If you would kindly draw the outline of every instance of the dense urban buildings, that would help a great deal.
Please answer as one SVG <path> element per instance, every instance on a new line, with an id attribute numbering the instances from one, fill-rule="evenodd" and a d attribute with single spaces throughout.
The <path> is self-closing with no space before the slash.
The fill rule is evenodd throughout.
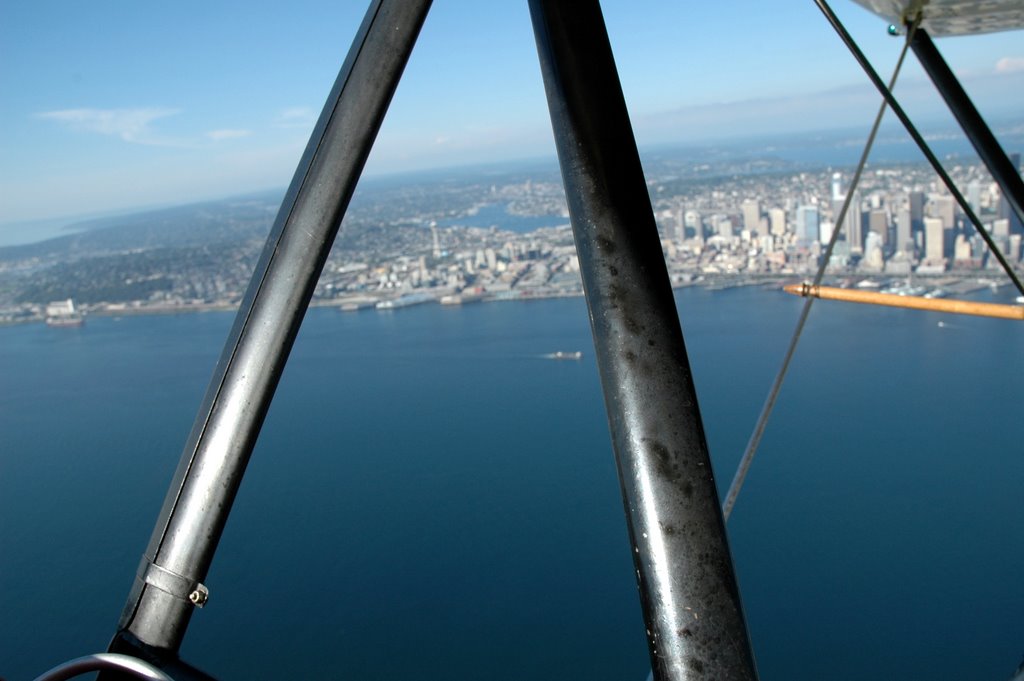
<path id="1" fill-rule="evenodd" d="M 648 163 L 649 191 L 673 285 L 733 286 L 813 277 L 839 224 L 826 271 L 830 278 L 847 285 L 910 286 L 911 276 L 935 296 L 1001 281 L 995 259 L 951 195 L 926 165 L 870 166 L 849 198 L 850 170 L 837 168 L 789 169 L 766 161 L 695 163 L 669 158 Z M 367 306 L 396 307 L 430 301 L 449 303 L 580 294 L 579 268 L 561 184 L 553 169 L 529 172 L 450 176 L 374 184 L 357 193 L 314 295 L 314 304 L 356 309 Z M 41 244 L 0 249 L 0 321 L 44 319 L 47 302 L 70 299 L 86 314 L 118 314 L 222 308 L 238 305 L 280 199 L 269 195 L 137 215 Z M 964 163 L 948 169 L 997 246 L 1015 267 L 1020 268 L 1023 230 L 982 165 Z"/>

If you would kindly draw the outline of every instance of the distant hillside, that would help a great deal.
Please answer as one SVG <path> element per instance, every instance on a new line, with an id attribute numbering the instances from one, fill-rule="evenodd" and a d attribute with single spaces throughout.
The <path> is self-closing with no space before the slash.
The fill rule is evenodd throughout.
<path id="1" fill-rule="evenodd" d="M 65 260 L 115 252 L 194 247 L 227 242 L 235 243 L 253 238 L 263 238 L 268 233 L 281 201 L 281 192 L 267 192 L 250 196 L 187 205 L 74 224 L 77 232 L 37 243 L 0 248 L 0 261 L 12 261 L 32 258 Z"/>

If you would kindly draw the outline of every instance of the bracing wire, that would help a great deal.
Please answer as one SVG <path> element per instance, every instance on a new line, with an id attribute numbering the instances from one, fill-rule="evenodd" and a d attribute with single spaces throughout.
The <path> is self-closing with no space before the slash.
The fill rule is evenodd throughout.
<path id="1" fill-rule="evenodd" d="M 722 510 L 724 519 L 728 520 L 763 435 L 808 317 L 814 298 L 807 297 L 779 371 L 772 385 L 724 501 Z M 888 100 L 883 98 L 844 200 L 828 243 L 820 262 L 814 281 L 815 286 L 820 285 L 852 201 L 888 105 Z M 910 28 L 889 84 L 889 91 L 893 88 L 900 72 L 912 38 L 918 24 L 916 19 Z"/>

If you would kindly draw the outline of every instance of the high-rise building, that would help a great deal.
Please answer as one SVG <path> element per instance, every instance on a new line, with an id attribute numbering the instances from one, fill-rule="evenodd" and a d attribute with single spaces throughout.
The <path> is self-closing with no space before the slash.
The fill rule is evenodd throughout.
<path id="1" fill-rule="evenodd" d="M 936 195 L 931 197 L 929 204 L 931 216 L 942 220 L 943 226 L 947 229 L 952 229 L 955 224 L 955 201 L 951 196 L 943 195 Z"/>
<path id="2" fill-rule="evenodd" d="M 911 228 L 912 234 L 924 231 L 924 214 L 925 196 L 923 192 L 918 191 L 914 191 L 909 194 L 909 207 L 911 219 Z"/>
<path id="3" fill-rule="evenodd" d="M 687 229 L 692 231 L 694 236 L 699 239 L 703 239 L 705 237 L 701 215 L 698 211 L 690 209 L 685 211 L 684 218 L 684 224 Z"/>
<path id="4" fill-rule="evenodd" d="M 972 253 L 971 245 L 963 233 L 956 236 L 954 244 L 954 260 L 962 263 L 968 261 L 970 261 Z"/>
<path id="5" fill-rule="evenodd" d="M 759 201 L 753 199 L 743 201 L 741 205 L 741 211 L 743 219 L 743 227 L 753 232 L 758 231 L 760 226 L 761 210 Z"/>
<path id="6" fill-rule="evenodd" d="M 883 251 L 890 250 L 889 245 L 890 239 L 888 234 L 889 230 L 889 223 L 887 211 L 875 209 L 868 214 L 868 225 L 869 233 L 872 232 L 879 234 L 880 244 Z"/>
<path id="7" fill-rule="evenodd" d="M 786 234 L 786 212 L 781 208 L 773 208 L 769 211 L 770 229 L 772 235 L 780 236 Z"/>
<path id="8" fill-rule="evenodd" d="M 859 191 L 855 191 L 852 198 L 844 220 L 842 230 L 845 235 L 851 254 L 863 254 L 863 236 L 861 210 L 861 197 Z M 833 211 L 834 219 L 838 221 L 845 197 L 833 201 Z"/>
<path id="9" fill-rule="evenodd" d="M 849 207 L 842 226 L 842 232 L 845 236 L 849 248 L 849 252 L 853 254 L 863 254 L 863 241 L 861 221 L 861 196 L 859 191 L 855 191 L 851 199 Z M 846 195 L 843 189 L 841 173 L 835 172 L 832 176 L 831 189 L 833 193 L 831 197 L 834 221 L 838 224 L 839 218 Z"/>
<path id="10" fill-rule="evenodd" d="M 819 238 L 819 214 L 818 207 L 813 205 L 802 205 L 798 207 L 796 215 L 796 230 L 797 244 L 801 246 L 808 246 Z"/>
<path id="11" fill-rule="evenodd" d="M 973 179 L 967 184 L 968 204 L 977 217 L 981 215 L 981 203 L 980 199 L 981 195 L 981 186 L 979 180 Z"/>
<path id="12" fill-rule="evenodd" d="M 727 215 L 717 214 L 712 217 L 715 233 L 719 236 L 729 239 L 733 238 L 734 226 L 731 217 Z"/>
<path id="13" fill-rule="evenodd" d="M 877 271 L 881 271 L 884 265 L 881 237 L 877 232 L 869 231 L 866 237 L 864 249 L 864 257 L 861 262 L 861 266 L 866 269 Z"/>
<path id="14" fill-rule="evenodd" d="M 908 206 L 902 209 L 897 213 L 896 222 L 896 238 L 895 251 L 912 254 L 914 249 L 911 228 L 911 214 Z"/>
<path id="15" fill-rule="evenodd" d="M 828 244 L 831 239 L 832 235 L 836 228 L 835 223 L 829 220 L 821 220 L 819 226 L 819 238 L 820 242 L 823 246 Z"/>
<path id="16" fill-rule="evenodd" d="M 993 221 L 990 226 L 989 231 L 992 237 L 992 241 L 1002 254 L 1008 254 L 1010 246 L 1010 219 L 998 219 Z"/>
<path id="17" fill-rule="evenodd" d="M 674 219 L 674 238 L 677 244 L 681 244 L 686 238 L 685 213 L 683 204 L 679 203 L 676 207 L 673 215 Z"/>
<path id="18" fill-rule="evenodd" d="M 925 251 L 925 255 L 927 260 L 935 262 L 941 261 L 944 257 L 944 228 L 942 220 L 938 218 L 929 217 L 924 219 Z"/>

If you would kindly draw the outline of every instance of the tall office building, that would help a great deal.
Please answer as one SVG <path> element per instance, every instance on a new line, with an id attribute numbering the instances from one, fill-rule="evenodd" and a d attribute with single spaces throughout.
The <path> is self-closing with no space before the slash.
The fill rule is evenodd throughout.
<path id="1" fill-rule="evenodd" d="M 955 262 L 962 263 L 969 262 L 972 255 L 972 249 L 969 241 L 963 233 L 956 236 L 954 243 L 953 256 Z"/>
<path id="2" fill-rule="evenodd" d="M 769 211 L 770 228 L 771 234 L 779 236 L 784 235 L 786 231 L 786 214 L 784 209 L 780 208 L 774 208 Z"/>
<path id="3" fill-rule="evenodd" d="M 845 236 L 851 254 L 862 254 L 864 244 L 862 227 L 861 204 L 860 191 L 855 191 L 843 223 L 842 231 Z M 833 198 L 833 217 L 837 222 L 846 196 L 842 196 L 837 200 Z"/>
<path id="4" fill-rule="evenodd" d="M 909 204 L 912 234 L 924 231 L 924 214 L 925 196 L 923 192 L 918 191 L 914 191 L 909 194 Z"/>
<path id="5" fill-rule="evenodd" d="M 872 210 L 868 216 L 868 225 L 869 233 L 873 232 L 878 234 L 880 241 L 880 247 L 885 251 L 891 251 L 889 233 L 889 224 L 888 215 L 885 210 Z"/>
<path id="6" fill-rule="evenodd" d="M 835 223 L 829 220 L 822 220 L 819 224 L 819 241 L 824 246 L 828 244 L 836 227 Z"/>
<path id="7" fill-rule="evenodd" d="M 861 204 L 861 196 L 859 191 L 855 191 L 852 198 L 842 226 L 842 232 L 848 245 L 848 249 L 851 254 L 863 254 L 863 240 L 860 208 Z M 840 212 L 846 197 L 842 184 L 842 173 L 836 172 L 832 174 L 831 193 L 833 219 L 838 224 Z"/>
<path id="8" fill-rule="evenodd" d="M 761 210 L 759 201 L 751 199 L 743 201 L 741 205 L 741 211 L 743 219 L 743 227 L 752 232 L 759 231 L 760 226 Z"/>
<path id="9" fill-rule="evenodd" d="M 683 203 L 678 203 L 673 213 L 674 223 L 674 238 L 677 244 L 681 244 L 686 239 L 685 218 L 685 213 Z"/>
<path id="10" fill-rule="evenodd" d="M 944 256 L 944 227 L 941 219 L 929 217 L 924 219 L 925 251 L 925 256 L 928 261 L 939 262 Z"/>
<path id="11" fill-rule="evenodd" d="M 865 269 L 876 271 L 882 271 L 884 264 L 881 237 L 877 232 L 869 231 L 866 236 L 864 250 L 864 257 L 860 265 Z"/>
<path id="12" fill-rule="evenodd" d="M 943 225 L 947 229 L 952 229 L 955 225 L 955 202 L 953 197 L 944 195 L 936 195 L 931 197 L 929 204 L 931 216 L 942 220 Z"/>
<path id="13" fill-rule="evenodd" d="M 808 246 L 819 238 L 819 214 L 818 207 L 813 205 L 802 205 L 798 207 L 796 217 L 796 230 L 797 244 L 801 246 Z"/>
<path id="14" fill-rule="evenodd" d="M 980 199 L 981 195 L 981 187 L 980 183 L 976 178 L 968 182 L 967 191 L 968 204 L 977 217 L 981 215 L 981 203 Z"/>
<path id="15" fill-rule="evenodd" d="M 684 225 L 687 230 L 692 230 L 695 237 L 702 240 L 705 237 L 702 218 L 699 212 L 695 210 L 690 209 L 685 211 L 684 218 Z"/>
<path id="16" fill-rule="evenodd" d="M 716 235 L 732 240 L 734 230 L 734 226 L 730 216 L 722 214 L 718 214 L 711 217 L 714 225 L 714 230 Z"/>
<path id="17" fill-rule="evenodd" d="M 908 206 L 902 209 L 897 213 L 896 224 L 896 238 L 895 251 L 912 254 L 914 250 L 911 229 L 911 214 Z"/>

